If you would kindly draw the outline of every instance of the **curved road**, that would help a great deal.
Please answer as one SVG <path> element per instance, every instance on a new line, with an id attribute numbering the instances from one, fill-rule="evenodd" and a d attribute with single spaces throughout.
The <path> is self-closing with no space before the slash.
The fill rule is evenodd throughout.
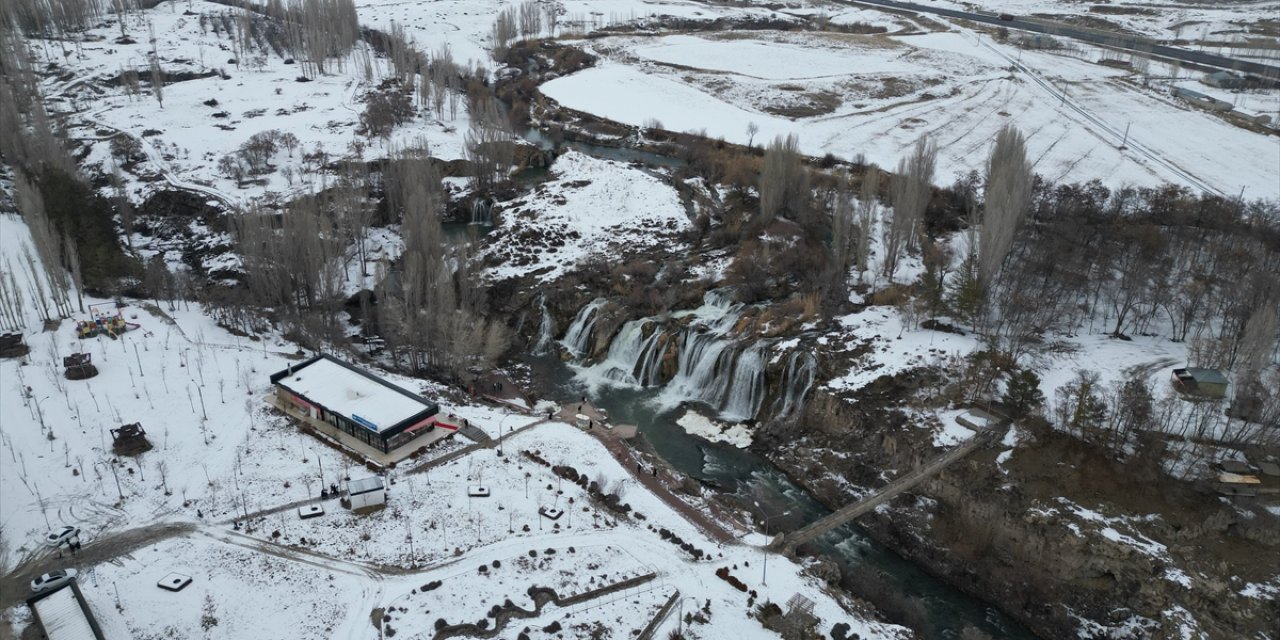
<path id="1" fill-rule="evenodd" d="M 1215 54 L 1163 45 L 1149 39 L 1116 33 L 1106 32 L 1046 21 L 1032 20 L 1016 17 L 1012 20 L 1001 20 L 998 15 L 968 12 L 894 0 L 836 0 L 839 4 L 854 5 L 869 5 L 963 19 L 1028 31 L 1073 38 L 1079 40 L 1192 63 L 1255 74 L 1274 81 L 1280 81 L 1280 67 L 1231 58 Z"/>

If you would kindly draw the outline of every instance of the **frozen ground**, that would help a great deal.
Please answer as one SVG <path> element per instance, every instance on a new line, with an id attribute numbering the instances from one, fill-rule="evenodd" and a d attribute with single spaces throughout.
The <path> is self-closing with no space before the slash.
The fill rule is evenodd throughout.
<path id="1" fill-rule="evenodd" d="M 362 518 L 351 515 L 334 501 L 325 501 L 326 515 L 300 521 L 292 504 L 315 496 L 321 483 L 367 473 L 263 408 L 268 375 L 296 359 L 296 347 L 274 338 L 257 341 L 228 335 L 195 307 L 170 310 L 129 303 L 120 313 L 140 327 L 119 337 L 75 341 L 70 321 L 43 332 L 28 300 L 27 358 L 0 360 L 0 459 L 0 525 L 11 553 L 0 566 L 42 571 L 73 565 L 85 575 L 81 586 L 110 637 L 313 638 L 377 638 L 390 627 L 410 638 L 429 635 L 441 616 L 453 623 L 484 620 L 492 606 L 506 600 L 530 608 L 529 586 L 548 586 L 564 597 L 646 574 L 655 574 L 616 593 L 593 595 L 572 607 L 546 606 L 536 618 L 516 622 L 515 629 L 559 622 L 575 636 L 599 632 L 601 638 L 631 638 L 675 592 L 710 613 L 707 623 L 694 623 L 690 638 L 776 638 L 749 615 L 748 596 L 714 574 L 724 567 L 767 600 L 783 603 L 797 592 L 812 600 L 823 626 L 848 621 L 863 638 L 902 638 L 905 630 L 852 615 L 798 565 L 774 559 L 767 586 L 758 572 L 763 537 L 751 535 L 722 547 L 644 487 L 596 439 L 568 425 L 545 422 L 505 437 L 502 455 L 487 447 L 421 473 L 393 472 L 387 507 Z M 570 465 L 645 516 L 619 517 L 594 503 L 579 485 L 560 480 L 521 451 L 533 451 L 549 464 Z M 39 545 L 45 532 L 64 523 L 80 526 L 85 547 L 78 558 L 101 557 L 110 562 L 88 563 L 53 556 Z M 141 421 L 154 448 L 136 457 L 112 455 L 107 427 Z M 444 409 L 489 431 L 526 426 L 535 419 L 481 407 L 448 406 Z M 20 218 L 0 215 L 0 255 L 19 256 L 30 238 Z M 59 358 L 81 348 L 91 354 L 100 374 L 86 381 L 63 380 Z M 178 594 L 160 590 L 155 582 L 173 571 L 191 576 L 194 583 Z M 707 555 L 700 561 L 658 534 L 664 528 Z M 430 394 L 437 385 L 388 375 L 411 389 Z M 19 628 L 30 620 L 21 606 L 6 613 Z M 489 487 L 489 498 L 467 498 L 469 486 Z M 537 514 L 546 505 L 565 512 L 557 521 Z M 673 615 L 657 631 L 662 638 L 677 624 Z M 371 621 L 375 609 L 386 613 L 381 628 Z"/>
<path id="2" fill-rule="evenodd" d="M 1257 0 L 1238 2 L 1215 2 L 1211 0 L 1168 2 L 1161 0 L 1125 0 L 1117 2 L 1084 3 L 1069 0 L 936 0 L 936 6 L 960 10 L 1010 13 L 1020 16 L 1041 16 L 1053 19 L 1069 18 L 1093 20 L 1092 27 L 1105 28 L 1109 25 L 1120 30 L 1148 36 L 1160 40 L 1227 42 L 1257 39 L 1274 41 L 1277 34 L 1274 18 L 1280 10 L 1280 3 L 1273 0 Z"/>
<path id="3" fill-rule="evenodd" d="M 688 433 L 712 441 L 725 443 L 740 448 L 749 447 L 752 441 L 752 429 L 741 423 L 730 424 L 711 419 L 694 410 L 688 410 L 675 421 Z"/>
<path id="4" fill-rule="evenodd" d="M 560 155 L 552 169 L 552 178 L 517 200 L 495 204 L 501 220 L 498 228 L 486 237 L 486 257 L 496 264 L 488 273 L 496 279 L 534 272 L 542 282 L 554 280 L 590 257 L 614 262 L 635 251 L 670 242 L 670 238 L 688 225 L 687 216 L 675 190 L 659 178 L 645 170 L 609 160 L 600 160 L 572 150 Z"/>
<path id="5" fill-rule="evenodd" d="M 452 118 L 447 108 L 441 121 L 426 111 L 385 139 L 369 139 L 355 134 L 364 105 L 361 97 L 385 77 L 388 65 L 360 43 L 349 57 L 330 60 L 327 72 L 300 83 L 301 68 L 276 55 L 250 54 L 237 61 L 229 34 L 215 30 L 215 17 L 235 11 L 226 5 L 194 0 L 190 2 L 162 2 L 153 9 L 129 13 L 122 28 L 113 13 L 103 26 L 86 31 L 85 41 L 64 58 L 51 43 L 32 40 L 36 60 L 60 65 L 62 72 L 46 80 L 43 88 L 50 111 L 71 116 L 70 137 L 93 144 L 87 164 L 102 163 L 106 170 L 122 162 L 113 158 L 106 138 L 118 130 L 140 141 L 147 159 L 134 170 L 140 175 L 164 174 L 173 185 L 203 192 L 225 203 L 243 204 L 251 200 L 272 200 L 320 189 L 322 173 L 315 168 L 343 157 L 384 158 L 389 147 L 428 144 L 436 158 L 462 158 L 462 137 L 469 125 L 464 107 Z M 264 130 L 293 134 L 300 141 L 295 150 L 282 148 L 269 160 L 276 170 L 242 185 L 218 168 L 218 161 Z M 153 45 L 168 80 L 162 88 L 162 104 L 147 91 L 149 58 Z M 139 71 L 144 89 L 140 96 L 129 97 L 122 87 L 104 82 L 127 70 Z M 154 181 L 130 182 L 130 197 L 139 202 L 156 189 Z M 116 44 L 122 30 L 138 43 Z M 148 43 L 153 28 L 155 41 Z"/>
<path id="6" fill-rule="evenodd" d="M 433 52 L 444 46 L 448 47 L 455 59 L 470 66 L 479 64 L 491 69 L 494 65 L 491 54 L 491 29 L 500 11 L 520 4 L 519 0 L 500 0 L 480 4 L 463 0 L 440 0 L 426 4 L 403 0 L 357 0 L 356 5 L 362 23 L 388 30 L 393 21 L 414 38 L 420 49 Z M 544 19 L 542 35 L 584 34 L 626 24 L 645 24 L 666 17 L 709 21 L 721 16 L 768 16 L 773 12 L 765 8 L 743 7 L 714 7 L 690 0 L 561 0 L 555 3 L 558 10 L 555 32 Z"/>
<path id="7" fill-rule="evenodd" d="M 618 37 L 595 39 L 583 44 L 603 56 L 598 66 L 543 84 L 544 93 L 564 105 L 639 127 L 655 120 L 670 131 L 705 130 L 708 135 L 746 144 L 749 124 L 756 124 L 758 145 L 778 135 L 797 134 L 803 151 L 813 156 L 863 157 L 892 168 L 922 134 L 930 134 L 941 146 L 936 181 L 944 183 L 969 170 L 982 171 L 995 131 L 1010 122 L 1024 131 L 1035 170 L 1052 181 L 1085 181 L 1097 178 L 1112 186 L 1172 182 L 1227 195 L 1280 198 L 1280 144 L 1274 136 L 1250 132 L 1169 98 L 1162 83 L 1146 88 L 1125 78 L 1129 73 L 1094 64 L 1103 54 L 1091 48 L 1076 46 L 1066 53 L 1023 51 L 968 30 L 954 27 L 950 32 L 889 36 L 862 36 L 759 32 L 649 38 Z"/>
<path id="8" fill-rule="evenodd" d="M 975 337 L 929 330 L 909 330 L 900 314 L 891 307 L 868 307 L 865 311 L 839 318 L 844 332 L 819 339 L 836 343 L 844 352 L 866 347 L 871 349 L 856 360 L 848 371 L 825 382 L 830 389 L 854 391 L 886 375 L 891 376 L 912 368 L 927 366 L 939 366 L 949 357 L 967 354 L 980 344 Z"/>

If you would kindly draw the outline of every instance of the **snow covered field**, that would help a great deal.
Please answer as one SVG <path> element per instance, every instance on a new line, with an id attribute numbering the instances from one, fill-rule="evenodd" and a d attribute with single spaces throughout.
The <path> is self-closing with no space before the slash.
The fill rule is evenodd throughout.
<path id="1" fill-rule="evenodd" d="M 407 637 L 428 635 L 442 616 L 450 623 L 487 621 L 490 608 L 506 600 L 531 609 L 530 586 L 552 587 L 561 597 L 584 594 L 574 605 L 545 605 L 537 617 L 513 623 L 538 628 L 557 622 L 576 633 L 600 633 L 602 638 L 631 638 L 670 597 L 697 599 L 690 607 L 710 611 L 707 622 L 694 624 L 693 637 L 776 638 L 749 614 L 748 595 L 714 573 L 725 567 L 764 599 L 782 603 L 798 592 L 813 601 L 823 626 L 846 621 L 864 638 L 902 638 L 905 630 L 849 614 L 815 579 L 801 575 L 801 566 L 775 559 L 767 581 L 756 572 L 765 538 L 753 535 L 721 547 L 640 483 L 594 437 L 559 422 L 536 425 L 503 439 L 504 456 L 486 447 L 419 474 L 393 471 L 387 507 L 361 518 L 327 500 L 323 517 L 300 520 L 292 504 L 315 497 L 322 483 L 365 474 L 346 457 L 299 433 L 290 421 L 266 411 L 267 375 L 297 360 L 296 348 L 274 337 L 258 342 L 226 333 L 195 307 L 170 310 L 134 302 L 119 310 L 136 328 L 113 340 L 103 337 L 77 341 L 67 320 L 43 332 L 28 300 L 28 357 L 0 361 L 0 458 L 0 526 L 12 555 L 0 559 L 0 573 L 27 564 L 42 571 L 69 565 L 81 569 L 84 594 L 110 637 L 169 637 L 376 638 L 390 626 Z M 548 463 L 570 465 L 644 516 L 620 517 L 595 503 L 579 485 L 553 477 L 549 468 L 519 453 L 526 449 Z M 46 530 L 66 524 L 80 526 L 86 555 L 112 560 L 91 564 L 55 557 L 40 544 Z M 502 428 L 521 428 L 536 419 L 465 404 L 442 409 L 495 434 Z M 137 457 L 112 454 L 107 428 L 140 421 L 153 448 Z M 87 380 L 64 380 L 59 358 L 82 349 L 92 355 L 100 375 Z M 20 256 L 29 237 L 20 218 L 0 216 L 3 256 Z M 156 582 L 173 571 L 193 577 L 192 584 L 177 594 L 157 588 Z M 664 528 L 707 555 L 698 560 L 658 534 Z M 390 375 L 391 380 L 430 395 L 438 386 Z M 30 621 L 24 607 L 8 610 L 9 621 L 21 627 Z M 615 593 L 587 594 L 594 589 L 641 576 Z M 491 489 L 486 499 L 466 496 L 478 484 Z M 537 514 L 547 506 L 565 512 L 556 520 Z M 673 615 L 657 631 L 660 638 L 677 623 Z"/>
<path id="2" fill-rule="evenodd" d="M 968 11 L 984 11 L 990 13 L 1011 13 L 1022 17 L 1041 16 L 1058 20 L 1080 18 L 1104 21 L 1125 31 L 1160 39 L 1225 41 L 1244 40 L 1251 38 L 1274 39 L 1277 33 L 1265 23 L 1280 12 L 1280 3 L 1273 0 L 1256 0 L 1245 2 L 1214 2 L 1210 0 L 1186 0 L 1171 4 L 1160 0 L 1127 0 L 1104 3 L 1083 3 L 1066 0 L 937 0 L 932 3 L 939 7 Z"/>
<path id="3" fill-rule="evenodd" d="M 1023 50 L 957 27 L 949 32 L 894 36 L 845 36 L 760 32 L 650 38 L 606 37 L 583 44 L 604 57 L 596 67 L 543 84 L 542 91 L 564 105 L 639 127 L 655 120 L 670 131 L 706 130 L 707 135 L 746 144 L 750 139 L 749 123 L 760 128 L 754 139 L 760 145 L 778 135 L 797 134 L 804 153 L 852 158 L 860 155 L 889 168 L 926 132 L 940 144 L 937 181 L 945 183 L 970 170 L 982 171 L 990 142 L 1000 127 L 1010 122 L 1024 130 L 1035 171 L 1054 181 L 1102 180 L 1109 185 L 1175 183 L 1225 194 L 1262 198 L 1280 198 L 1280 144 L 1274 136 L 1250 132 L 1170 99 L 1158 83 L 1147 89 L 1124 78 L 1128 73 L 1094 64 L 1102 55 L 1086 46 L 1078 56 Z"/>
<path id="4" fill-rule="evenodd" d="M 464 108 L 452 118 L 447 108 L 441 121 L 425 111 L 410 125 L 400 127 L 387 139 L 370 139 L 356 135 L 365 94 L 386 76 L 389 64 L 359 42 L 351 56 L 330 61 L 328 71 L 301 82 L 302 68 L 278 56 L 255 53 L 236 59 L 232 37 L 220 28 L 219 15 L 237 15 L 231 7 L 201 0 L 161 3 L 154 9 L 127 14 L 122 28 L 113 15 L 106 25 L 86 31 L 85 42 L 63 57 L 48 43 L 33 42 L 36 61 L 60 64 L 66 70 L 42 86 L 52 112 L 71 115 L 71 138 L 94 143 L 86 164 L 101 163 L 107 172 L 122 161 L 113 157 L 106 137 L 119 130 L 139 141 L 147 158 L 138 168 L 138 173 L 165 174 L 177 186 L 202 192 L 229 204 L 279 199 L 321 188 L 321 173 L 315 169 L 341 157 L 384 158 L 389 148 L 428 144 L 436 158 L 451 159 L 463 157 L 462 137 L 469 125 Z M 217 165 L 258 133 L 269 131 L 296 136 L 296 148 L 280 148 L 269 160 L 276 171 L 241 184 Z M 146 90 L 150 76 L 148 65 L 153 45 L 166 78 L 159 101 Z M 123 71 L 137 71 L 145 90 L 131 98 L 119 84 L 105 84 Z M 132 182 L 130 197 L 139 202 L 155 189 L 153 181 Z M 121 32 L 129 34 L 136 44 L 118 44 Z"/>
<path id="5" fill-rule="evenodd" d="M 601 160 L 570 150 L 559 157 L 552 168 L 553 179 L 540 185 L 531 193 L 515 201 L 498 203 L 494 209 L 501 212 L 501 224 L 487 239 L 486 255 L 498 262 L 488 273 L 496 279 L 533 272 L 543 281 L 552 281 L 575 268 L 590 255 L 614 261 L 632 252 L 659 244 L 689 223 L 676 191 L 660 179 L 644 170 L 613 161 Z"/>

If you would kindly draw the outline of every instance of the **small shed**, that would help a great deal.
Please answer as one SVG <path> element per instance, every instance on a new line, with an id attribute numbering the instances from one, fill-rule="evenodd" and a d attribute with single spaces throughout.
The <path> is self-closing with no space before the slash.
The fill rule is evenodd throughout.
<path id="1" fill-rule="evenodd" d="M 1173 370 L 1173 386 L 1184 394 L 1193 395 L 1209 398 L 1225 398 L 1229 382 L 1225 375 L 1215 369 L 1188 367 Z"/>
<path id="2" fill-rule="evenodd" d="M 81 592 L 74 578 L 70 583 L 58 589 L 38 594 L 27 599 L 27 603 L 40 630 L 48 640 L 104 640 L 104 636 L 87 602 Z"/>
<path id="3" fill-rule="evenodd" d="M 382 476 L 372 476 L 365 478 L 352 480 L 347 483 L 348 493 L 352 510 L 357 510 L 385 505 L 385 486 Z"/>

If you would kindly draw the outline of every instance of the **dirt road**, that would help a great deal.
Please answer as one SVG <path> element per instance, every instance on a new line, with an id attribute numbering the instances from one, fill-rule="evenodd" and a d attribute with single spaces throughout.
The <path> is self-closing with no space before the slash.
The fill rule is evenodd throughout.
<path id="1" fill-rule="evenodd" d="M 30 594 L 29 582 L 41 574 L 53 570 L 67 567 L 82 570 L 169 538 L 190 533 L 198 527 L 194 522 L 169 522 L 126 530 L 98 538 L 87 544 L 78 552 L 73 555 L 65 551 L 61 560 L 53 553 L 45 554 L 21 565 L 13 571 L 0 578 L 0 610 L 22 603 Z"/>

